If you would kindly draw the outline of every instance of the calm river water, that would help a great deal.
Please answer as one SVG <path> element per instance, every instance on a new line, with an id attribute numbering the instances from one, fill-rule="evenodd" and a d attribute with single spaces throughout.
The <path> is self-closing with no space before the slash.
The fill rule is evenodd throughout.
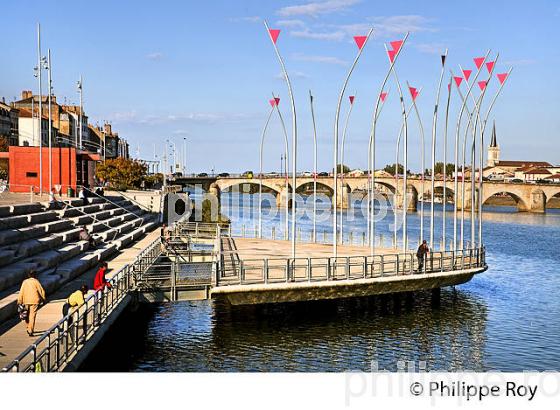
<path id="1" fill-rule="evenodd" d="M 484 231 L 489 270 L 455 289 L 442 289 L 440 305 L 432 305 L 429 292 L 416 294 L 412 303 L 402 303 L 401 308 L 374 298 L 263 307 L 231 308 L 208 301 L 161 304 L 123 318 L 83 368 L 90 371 L 282 371 L 313 372 L 357 370 L 367 371 L 372 367 L 396 371 L 398 361 L 424 362 L 427 370 L 454 371 L 466 370 L 485 371 L 560 370 L 560 213 L 552 211 L 544 215 L 517 213 L 511 208 L 499 207 L 485 211 Z M 246 202 L 238 216 L 224 199 L 225 209 L 239 229 L 243 224 L 255 226 L 256 212 Z M 356 211 L 344 225 L 357 232 L 365 230 L 366 220 Z M 377 225 L 378 232 L 390 239 L 393 217 L 391 213 Z M 419 229 L 419 214 L 411 214 L 408 221 L 413 237 Z M 283 215 L 279 214 L 264 225 L 269 228 L 274 225 L 281 232 Z M 441 205 L 436 208 L 437 239 L 441 227 L 442 211 Z M 300 224 L 304 232 L 312 224 L 305 218 Z M 328 220 L 320 223 L 320 230 L 331 228 Z M 451 239 L 451 211 L 448 215 L 448 234 Z"/>

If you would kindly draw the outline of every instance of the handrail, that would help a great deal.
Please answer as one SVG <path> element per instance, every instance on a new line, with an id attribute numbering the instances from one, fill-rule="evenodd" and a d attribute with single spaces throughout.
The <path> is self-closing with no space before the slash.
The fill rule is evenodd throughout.
<path id="1" fill-rule="evenodd" d="M 138 218 L 142 219 L 141 226 L 143 225 L 145 221 L 142 217 L 141 215 L 137 215 L 137 214 L 119 205 L 105 197 L 98 194 L 83 186 L 78 186 L 80 187 L 99 198 L 100 198 L 122 209 L 126 212 L 131 214 L 137 217 Z M 115 191 L 118 192 L 120 191 Z"/>
<path id="2" fill-rule="evenodd" d="M 145 271 L 151 266 L 161 253 L 160 238 L 157 238 L 139 253 L 132 263 L 126 265 L 116 272 L 110 281 L 112 287 L 101 292 L 96 292 L 85 299 L 85 303 L 82 307 L 65 316 L 49 329 L 30 346 L 19 355 L 12 362 L 2 369 L 2 372 L 17 372 L 56 371 L 62 369 L 83 346 L 83 342 L 92 336 L 100 325 L 126 296 L 130 290 L 135 288 Z"/>

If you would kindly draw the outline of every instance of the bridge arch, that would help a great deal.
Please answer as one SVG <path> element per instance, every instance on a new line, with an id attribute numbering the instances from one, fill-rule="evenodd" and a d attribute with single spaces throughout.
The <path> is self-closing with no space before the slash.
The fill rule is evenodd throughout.
<path id="1" fill-rule="evenodd" d="M 560 199 L 560 187 L 558 187 L 554 190 L 550 189 L 546 194 L 546 206 L 548 206 L 550 202 L 554 199 Z"/>
<path id="2" fill-rule="evenodd" d="M 511 205 L 516 206 L 518 211 L 528 211 L 531 209 L 530 204 L 526 197 L 522 193 L 518 192 L 511 192 L 514 190 L 505 190 L 501 187 L 492 188 L 488 189 L 485 187 L 483 194 L 483 199 L 482 206 L 488 206 L 487 202 L 493 197 L 502 198 L 506 198 L 508 197 L 514 201 Z M 504 201 L 504 205 L 508 205 L 507 201 L 508 200 Z"/>
<path id="3" fill-rule="evenodd" d="M 320 193 L 324 193 L 324 191 L 328 191 L 328 197 L 332 197 L 334 193 L 334 190 L 331 184 L 324 183 L 323 181 L 317 181 L 317 190 L 322 192 Z M 309 181 L 305 181 L 298 184 L 296 189 L 296 193 L 302 193 L 306 191 L 312 192 L 314 184 L 313 185 L 313 180 Z"/>
<path id="4" fill-rule="evenodd" d="M 252 186 L 252 190 L 256 188 L 258 193 L 258 188 L 260 184 L 260 180 L 257 178 L 255 179 L 221 179 L 216 182 L 221 191 L 231 190 L 232 187 L 239 186 L 248 185 Z M 262 186 L 268 190 L 272 191 L 272 193 L 276 196 L 280 194 L 285 190 L 285 186 L 281 186 L 281 187 L 274 183 L 271 183 L 264 178 L 262 181 Z M 291 191 L 291 187 L 288 185 L 289 190 Z M 242 188 L 239 192 L 244 192 Z"/>

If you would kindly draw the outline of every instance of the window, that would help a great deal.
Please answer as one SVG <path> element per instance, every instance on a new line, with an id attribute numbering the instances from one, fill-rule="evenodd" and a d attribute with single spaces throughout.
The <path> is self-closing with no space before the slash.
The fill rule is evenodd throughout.
<path id="1" fill-rule="evenodd" d="M 35 172 L 26 172 L 26 177 L 31 178 L 35 178 L 37 177 L 37 173 Z"/>

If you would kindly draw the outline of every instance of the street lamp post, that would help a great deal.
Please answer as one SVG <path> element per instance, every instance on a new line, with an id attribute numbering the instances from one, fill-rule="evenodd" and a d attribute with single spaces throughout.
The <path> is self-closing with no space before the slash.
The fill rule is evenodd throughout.
<path id="1" fill-rule="evenodd" d="M 295 103 L 291 83 L 283 60 L 277 47 L 276 42 L 280 32 L 280 30 L 271 30 L 266 21 L 263 22 L 268 33 L 281 67 L 288 90 L 291 104 L 292 114 L 292 225 L 291 239 L 292 241 L 292 258 L 295 258 L 296 254 L 296 219 L 295 215 L 296 209 L 296 197 L 297 175 L 297 124 Z"/>
<path id="2" fill-rule="evenodd" d="M 333 251 L 334 257 L 337 257 L 338 234 L 337 227 L 337 205 L 338 191 L 337 187 L 338 183 L 337 169 L 338 155 L 339 118 L 342 101 L 347 84 L 352 73 L 362 53 L 363 49 L 372 33 L 374 29 L 370 29 L 366 36 L 355 36 L 354 40 L 359 49 L 356 57 L 347 75 L 340 92 L 335 116 L 334 129 L 334 154 L 333 156 L 334 160 L 333 181 L 334 185 L 333 202 Z"/>
<path id="3" fill-rule="evenodd" d="M 78 145 L 79 149 L 82 149 L 83 137 L 83 80 L 81 74 L 78 82 L 77 85 L 78 92 L 80 96 L 80 102 L 79 123 L 79 141 Z"/>
<path id="4" fill-rule="evenodd" d="M 49 168 L 49 193 L 51 192 L 52 188 L 52 125 L 52 67 L 51 52 L 49 47 L 48 52 L 47 62 L 48 78 L 48 115 L 49 119 L 48 126 L 48 142 L 49 162 L 48 160 Z"/>
<path id="5" fill-rule="evenodd" d="M 39 109 L 38 122 L 39 144 L 39 193 L 42 194 L 43 192 L 43 160 L 42 162 L 43 150 L 42 119 L 43 114 L 42 111 L 42 70 L 46 62 L 44 57 L 42 57 L 41 48 L 41 36 L 40 25 L 38 22 L 37 27 L 37 42 L 38 60 L 37 67 L 35 67 L 36 73 L 36 77 L 38 78 L 39 92 L 39 103 L 38 101 Z"/>

